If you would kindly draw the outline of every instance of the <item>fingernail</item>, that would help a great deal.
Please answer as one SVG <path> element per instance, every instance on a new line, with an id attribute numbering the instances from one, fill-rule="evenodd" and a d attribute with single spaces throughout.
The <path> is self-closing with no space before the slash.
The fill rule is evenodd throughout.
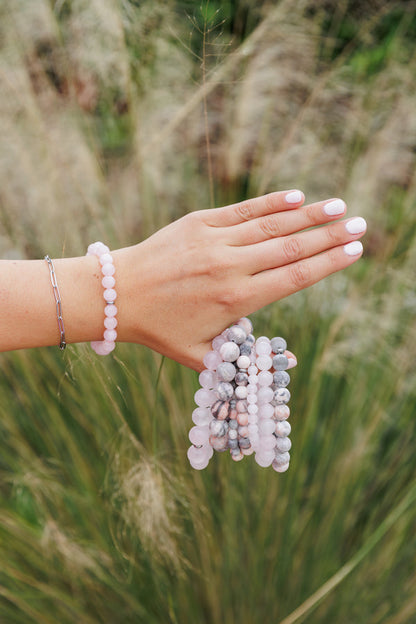
<path id="1" fill-rule="evenodd" d="M 348 232 L 352 234 L 358 234 L 363 232 L 366 230 L 367 226 L 365 219 L 361 217 L 357 217 L 348 221 L 345 223 L 345 227 Z"/>
<path id="2" fill-rule="evenodd" d="M 331 201 L 324 205 L 324 211 L 327 215 L 331 216 L 343 214 L 345 210 L 346 205 L 344 201 L 340 199 L 336 199 Z"/>
<path id="3" fill-rule="evenodd" d="M 303 194 L 300 190 L 296 190 L 288 193 L 285 197 L 286 202 L 290 204 L 295 204 L 300 202 L 303 201 Z"/>
<path id="4" fill-rule="evenodd" d="M 290 369 L 296 366 L 297 365 L 297 361 L 296 358 L 294 358 L 290 357 L 289 359 L 288 357 L 288 364 L 287 369 Z"/>
<path id="5" fill-rule="evenodd" d="M 349 243 L 344 246 L 344 250 L 347 255 L 352 256 L 360 254 L 363 250 L 363 246 L 361 242 L 359 241 L 354 241 Z"/>

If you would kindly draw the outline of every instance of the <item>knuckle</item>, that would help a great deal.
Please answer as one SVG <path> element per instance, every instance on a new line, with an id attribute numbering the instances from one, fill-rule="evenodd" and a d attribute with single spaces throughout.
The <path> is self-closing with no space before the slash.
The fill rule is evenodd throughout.
<path id="1" fill-rule="evenodd" d="M 247 200 L 236 205 L 236 212 L 238 217 L 244 221 L 252 220 L 254 216 L 254 206 L 252 200 Z"/>
<path id="2" fill-rule="evenodd" d="M 260 226 L 261 230 L 267 237 L 274 238 L 279 237 L 281 232 L 281 228 L 279 222 L 277 218 L 273 216 L 266 216 L 260 220 Z"/>
<path id="3" fill-rule="evenodd" d="M 305 208 L 307 219 L 310 225 L 317 225 L 321 223 L 320 215 L 317 212 L 315 207 L 313 206 L 309 206 Z"/>
<path id="4" fill-rule="evenodd" d="M 217 296 L 217 302 L 221 307 L 229 312 L 233 312 L 240 309 L 245 299 L 244 289 L 238 286 L 229 286 L 226 288 L 222 288 L 218 291 Z"/>
<path id="5" fill-rule="evenodd" d="M 328 242 L 332 245 L 340 243 L 339 242 L 339 238 L 336 227 L 329 227 L 327 228 L 326 229 L 326 234 Z"/>
<path id="6" fill-rule="evenodd" d="M 303 256 L 303 247 L 298 238 L 294 237 L 291 237 L 284 240 L 283 245 L 283 252 L 285 257 L 288 262 L 293 262 L 297 260 Z"/>
<path id="7" fill-rule="evenodd" d="M 294 286 L 298 289 L 306 287 L 312 283 L 311 276 L 311 270 L 310 266 L 306 261 L 301 263 L 297 263 L 290 267 L 289 271 L 290 279 Z"/>
<path id="8" fill-rule="evenodd" d="M 328 251 L 328 256 L 329 262 L 333 270 L 335 271 L 338 269 L 339 261 L 339 254 L 337 249 L 332 249 Z"/>

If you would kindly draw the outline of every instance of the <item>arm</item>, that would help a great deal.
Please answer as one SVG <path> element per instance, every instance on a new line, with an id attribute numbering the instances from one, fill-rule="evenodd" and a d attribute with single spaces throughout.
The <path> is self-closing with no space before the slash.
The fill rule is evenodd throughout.
<path id="1" fill-rule="evenodd" d="M 362 246 L 355 241 L 363 235 L 366 226 L 363 219 L 332 222 L 344 215 L 347 208 L 341 200 L 328 200 L 302 207 L 304 196 L 286 191 L 265 196 L 223 208 L 194 212 L 167 226 L 140 244 L 112 252 L 115 268 L 118 313 L 117 340 L 143 344 L 192 368 L 202 370 L 202 359 L 214 337 L 235 320 L 312 284 L 358 260 L 362 253 Z M 43 260 L 30 261 L 1 261 L 0 288 L 3 304 L 0 309 L 0 350 L 60 344 L 56 311 L 47 263 Z M 67 343 L 102 339 L 104 302 L 99 262 L 95 256 L 53 260 L 61 296 Z M 324 226 L 302 231 L 317 225 Z"/>

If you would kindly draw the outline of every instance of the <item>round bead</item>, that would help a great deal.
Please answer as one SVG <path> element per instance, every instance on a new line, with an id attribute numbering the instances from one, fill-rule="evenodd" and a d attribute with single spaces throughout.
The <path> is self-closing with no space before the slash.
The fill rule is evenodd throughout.
<path id="1" fill-rule="evenodd" d="M 249 383 L 247 387 L 248 394 L 256 396 L 257 394 L 257 385 L 255 384 Z"/>
<path id="2" fill-rule="evenodd" d="M 222 362 L 222 358 L 218 352 L 214 351 L 210 351 L 203 357 L 203 362 L 206 368 L 210 370 L 216 370 L 217 366 Z"/>
<path id="3" fill-rule="evenodd" d="M 223 401 L 227 401 L 233 397 L 234 391 L 233 387 L 230 383 L 226 382 L 221 382 L 216 386 L 215 390 L 218 397 L 220 399 Z"/>
<path id="4" fill-rule="evenodd" d="M 275 337 L 270 340 L 271 344 L 272 350 L 274 353 L 278 353 L 280 351 L 284 351 L 287 349 L 287 345 L 286 340 L 280 337 Z"/>
<path id="5" fill-rule="evenodd" d="M 105 316 L 110 317 L 115 317 L 117 313 L 117 307 L 113 304 L 109 304 L 105 306 L 104 310 Z"/>
<path id="6" fill-rule="evenodd" d="M 248 438 L 249 434 L 248 430 L 248 426 L 244 425 L 238 427 L 238 435 L 242 438 Z"/>
<path id="7" fill-rule="evenodd" d="M 252 335 L 254 334 L 249 334 L 248 336 L 247 334 L 246 342 L 250 344 L 250 345 L 254 345 L 256 341 L 254 336 Z"/>
<path id="8" fill-rule="evenodd" d="M 237 360 L 237 366 L 241 369 L 248 369 L 248 368 L 250 365 L 250 357 L 247 355 L 241 355 Z"/>
<path id="9" fill-rule="evenodd" d="M 253 346 L 246 342 L 240 345 L 240 355 L 245 355 L 249 356 L 251 353 L 252 347 Z"/>
<path id="10" fill-rule="evenodd" d="M 247 428 L 248 428 L 248 433 L 250 438 L 254 435 L 258 435 L 258 426 L 255 424 L 249 424 Z"/>
<path id="11" fill-rule="evenodd" d="M 238 372 L 235 377 L 235 381 L 237 385 L 241 385 L 246 386 L 249 382 L 249 376 L 244 372 Z"/>
<path id="12" fill-rule="evenodd" d="M 257 340 L 256 347 L 256 351 L 257 355 L 262 356 L 269 356 L 272 350 L 270 343 L 271 342 L 262 341 L 258 342 Z"/>
<path id="13" fill-rule="evenodd" d="M 284 370 L 282 371 L 276 371 L 273 375 L 273 383 L 278 387 L 286 387 L 290 382 L 290 377 L 288 373 Z"/>
<path id="14" fill-rule="evenodd" d="M 228 448 L 228 435 L 225 435 L 221 437 L 218 437 L 211 435 L 209 439 L 209 443 L 213 449 L 219 452 L 224 451 Z"/>
<path id="15" fill-rule="evenodd" d="M 229 427 L 227 422 L 228 421 L 212 419 L 209 425 L 209 430 L 212 435 L 216 437 L 221 437 L 225 435 L 228 431 Z"/>
<path id="16" fill-rule="evenodd" d="M 271 372 L 269 371 L 264 370 L 259 373 L 257 377 L 258 381 L 258 385 L 263 386 L 269 386 L 272 384 L 273 380 L 273 376 Z"/>
<path id="17" fill-rule="evenodd" d="M 118 323 L 117 319 L 114 317 L 105 317 L 104 321 L 104 325 L 106 329 L 115 329 Z"/>
<path id="18" fill-rule="evenodd" d="M 212 405 L 211 410 L 212 415 L 219 420 L 226 420 L 230 415 L 231 410 L 230 403 L 227 401 L 216 400 Z"/>
<path id="19" fill-rule="evenodd" d="M 238 449 L 238 452 L 236 448 L 235 450 L 230 451 L 232 459 L 235 461 L 241 461 L 244 457 L 243 453 Z"/>
<path id="20" fill-rule="evenodd" d="M 196 391 L 194 395 L 194 399 L 196 404 L 200 407 L 207 407 L 211 406 L 215 399 L 215 395 L 210 391 L 202 388 Z"/>
<path id="21" fill-rule="evenodd" d="M 235 389 L 235 395 L 237 399 L 243 399 L 247 398 L 248 394 L 247 387 L 245 386 L 237 386 Z"/>
<path id="22" fill-rule="evenodd" d="M 209 452 L 206 447 L 197 448 L 194 446 L 190 446 L 187 452 L 187 455 L 191 465 L 195 469 L 200 470 L 206 468 L 209 462 L 210 457 Z"/>
<path id="23" fill-rule="evenodd" d="M 251 445 L 250 447 L 241 449 L 241 452 L 245 455 L 247 456 L 252 454 L 253 452 L 254 454 L 254 449 Z"/>
<path id="24" fill-rule="evenodd" d="M 274 433 L 276 425 L 274 421 L 273 420 L 269 418 L 270 419 L 264 419 L 260 420 L 258 426 L 260 436 L 261 435 L 267 436 L 271 436 Z"/>
<path id="25" fill-rule="evenodd" d="M 217 374 L 219 379 L 226 382 L 230 382 L 235 378 L 236 374 L 236 369 L 234 365 L 230 362 L 223 362 L 218 365 L 217 370 Z"/>
<path id="26" fill-rule="evenodd" d="M 257 344 L 261 342 L 265 342 L 269 344 L 270 343 L 270 339 L 268 337 L 264 336 L 260 336 L 256 341 L 256 345 Z"/>
<path id="27" fill-rule="evenodd" d="M 107 263 L 103 265 L 101 271 L 104 276 L 110 275 L 108 276 L 110 276 L 114 275 L 115 271 L 115 268 L 113 264 L 111 263 Z"/>
<path id="28" fill-rule="evenodd" d="M 273 362 L 271 358 L 267 355 L 262 355 L 257 357 L 256 362 L 257 368 L 261 371 L 265 371 L 269 370 L 272 366 Z"/>
<path id="29" fill-rule="evenodd" d="M 103 296 L 107 303 L 108 302 L 114 302 L 117 297 L 117 293 L 116 293 L 115 289 L 107 289 L 103 291 Z"/>
<path id="30" fill-rule="evenodd" d="M 290 462 L 290 456 L 289 452 L 279 453 L 281 452 L 276 451 L 275 460 L 273 461 L 275 461 L 277 465 L 283 465 Z"/>
<path id="31" fill-rule="evenodd" d="M 258 404 L 261 405 L 266 403 L 270 403 L 273 399 L 274 395 L 274 393 L 271 387 L 269 386 L 263 386 L 265 387 L 260 387 L 257 393 Z"/>
<path id="32" fill-rule="evenodd" d="M 99 261 L 101 265 L 104 265 L 108 263 L 113 263 L 113 258 L 110 253 L 104 253 L 99 257 Z"/>
<path id="33" fill-rule="evenodd" d="M 237 430 L 239 425 L 238 426 L 237 420 L 230 420 L 228 423 L 229 428 Z"/>
<path id="34" fill-rule="evenodd" d="M 248 438 L 242 437 L 239 441 L 239 445 L 241 450 L 249 448 L 251 446 L 250 441 Z"/>
<path id="35" fill-rule="evenodd" d="M 234 362 L 239 358 L 240 352 L 238 345 L 236 343 L 228 341 L 223 344 L 220 348 L 219 352 L 223 360 L 227 362 Z"/>
<path id="36" fill-rule="evenodd" d="M 212 389 L 214 386 L 216 380 L 215 373 L 209 370 L 205 370 L 200 373 L 199 378 L 199 382 L 202 387 L 206 389 Z"/>
<path id="37" fill-rule="evenodd" d="M 106 289 L 113 288 L 115 285 L 115 278 L 111 276 L 104 276 L 102 279 L 102 286 Z"/>
<path id="38" fill-rule="evenodd" d="M 274 409 L 274 414 L 273 418 L 278 421 L 282 421 L 287 419 L 290 415 L 290 410 L 288 406 L 286 405 L 277 405 Z"/>
<path id="39" fill-rule="evenodd" d="M 289 466 L 289 463 L 287 463 L 283 465 L 279 465 L 275 462 L 277 461 L 275 459 L 272 463 L 272 466 L 275 471 L 279 473 L 282 473 L 288 470 Z"/>
<path id="40" fill-rule="evenodd" d="M 260 436 L 259 441 L 259 452 L 274 450 L 276 445 L 276 437 L 273 435 L 268 435 L 266 436 Z"/>
<path id="41" fill-rule="evenodd" d="M 255 375 L 250 374 L 248 377 L 248 382 L 251 384 L 255 385 L 257 388 L 257 377 L 256 373 Z"/>
<path id="42" fill-rule="evenodd" d="M 229 438 L 228 441 L 228 448 L 231 449 L 235 449 L 239 448 L 239 442 L 237 438 Z"/>
<path id="43" fill-rule="evenodd" d="M 248 372 L 249 375 L 256 375 L 257 373 L 257 367 L 254 365 L 250 365 L 247 372 Z"/>
<path id="44" fill-rule="evenodd" d="M 247 335 L 251 334 L 253 330 L 253 326 L 251 322 L 247 317 L 243 317 L 238 321 L 237 325 L 238 325 L 243 328 L 246 334 Z"/>
<path id="45" fill-rule="evenodd" d="M 237 421 L 240 426 L 247 426 L 248 424 L 248 419 L 249 417 L 248 412 L 239 412 L 237 416 Z"/>
<path id="46" fill-rule="evenodd" d="M 274 356 L 272 361 L 273 367 L 276 371 L 282 371 L 287 369 L 288 365 L 288 358 L 283 354 L 278 354 Z"/>
<path id="47" fill-rule="evenodd" d="M 274 414 L 274 409 L 272 405 L 268 403 L 261 405 L 258 410 L 258 414 L 259 418 L 263 418 L 272 419 L 272 418 Z"/>
<path id="48" fill-rule="evenodd" d="M 236 439 L 238 438 L 238 434 L 237 430 L 233 429 L 230 429 L 228 433 L 228 438 L 231 440 Z"/>
<path id="49" fill-rule="evenodd" d="M 237 325 L 233 325 L 235 326 L 230 327 L 227 332 L 227 336 L 228 340 L 234 342 L 239 345 L 240 345 L 246 341 L 247 335 L 243 328 Z"/>
<path id="50" fill-rule="evenodd" d="M 246 411 L 247 411 L 247 407 L 245 401 L 241 400 L 238 400 L 236 404 L 236 407 L 237 413 L 242 413 Z"/>
<path id="51" fill-rule="evenodd" d="M 249 411 L 249 416 L 248 418 L 249 424 L 256 424 L 256 426 L 258 422 L 258 418 L 257 414 L 251 414 Z"/>
<path id="52" fill-rule="evenodd" d="M 213 417 L 209 408 L 198 407 L 193 411 L 192 415 L 192 419 L 195 424 L 201 426 L 208 425 L 212 421 Z"/>
<path id="53" fill-rule="evenodd" d="M 251 394 L 250 392 L 247 397 L 247 403 L 250 404 L 256 404 L 258 400 L 257 395 L 255 394 Z"/>
<path id="54" fill-rule="evenodd" d="M 266 451 L 256 452 L 255 457 L 255 459 L 256 463 L 262 467 L 267 467 L 271 465 L 274 460 L 275 456 L 275 454 L 272 450 L 270 451 Z"/>
<path id="55" fill-rule="evenodd" d="M 279 438 L 276 438 L 276 448 L 279 452 L 283 453 L 288 451 L 291 449 L 292 443 L 291 445 L 291 440 L 287 437 L 281 438 L 277 437 Z"/>
<path id="56" fill-rule="evenodd" d="M 226 340 L 224 336 L 220 335 L 214 338 L 212 342 L 212 349 L 215 351 L 219 351 L 221 346 L 226 342 Z"/>
<path id="57" fill-rule="evenodd" d="M 291 427 L 288 421 L 284 420 L 285 421 L 280 421 L 276 423 L 275 424 L 275 432 L 278 437 L 286 437 L 290 435 L 291 431 Z"/>
<path id="58" fill-rule="evenodd" d="M 113 329 L 106 329 L 104 332 L 104 340 L 110 342 L 115 342 L 115 341 L 117 337 L 117 331 Z"/>
<path id="59" fill-rule="evenodd" d="M 188 435 L 190 442 L 196 446 L 208 444 L 209 440 L 210 430 L 208 426 L 196 426 L 191 428 Z"/>
<path id="60" fill-rule="evenodd" d="M 248 413 L 251 414 L 257 414 L 258 412 L 258 408 L 257 404 L 249 404 L 247 408 Z"/>
<path id="61" fill-rule="evenodd" d="M 286 404 L 290 399 L 290 391 L 286 388 L 278 388 L 274 393 L 274 399 L 277 405 Z"/>

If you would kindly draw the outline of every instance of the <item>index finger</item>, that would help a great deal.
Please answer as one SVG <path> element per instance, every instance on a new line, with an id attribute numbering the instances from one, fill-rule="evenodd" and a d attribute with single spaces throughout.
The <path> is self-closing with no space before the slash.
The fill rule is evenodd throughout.
<path id="1" fill-rule="evenodd" d="M 296 190 L 287 190 L 279 192 L 273 192 L 260 197 L 247 200 L 221 208 L 216 208 L 209 210 L 203 212 L 203 218 L 206 224 L 215 227 L 224 227 L 236 225 L 262 216 L 296 208 L 302 205 L 305 200 L 303 192 Z"/>

